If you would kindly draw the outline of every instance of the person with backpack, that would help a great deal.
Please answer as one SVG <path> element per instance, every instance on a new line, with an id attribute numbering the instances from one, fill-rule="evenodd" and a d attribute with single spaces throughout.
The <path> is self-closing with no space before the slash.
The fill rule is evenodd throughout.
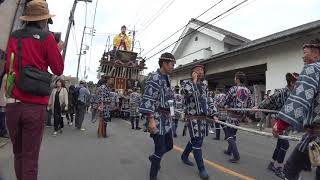
<path id="1" fill-rule="evenodd" d="M 85 81 L 80 81 L 79 87 L 76 88 L 74 95 L 75 100 L 76 104 L 76 109 L 75 126 L 76 128 L 82 131 L 85 131 L 86 129 L 82 127 L 83 122 L 85 117 L 86 111 L 86 107 L 87 99 L 90 98 L 90 92 L 85 86 Z"/>
<path id="2" fill-rule="evenodd" d="M 17 180 L 38 180 L 38 161 L 43 134 L 44 130 L 46 111 L 49 99 L 50 91 L 51 75 L 47 71 L 49 66 L 53 73 L 59 76 L 63 74 L 64 66 L 63 59 L 60 53 L 64 47 L 64 43 L 56 41 L 53 34 L 47 30 L 48 19 L 54 16 L 49 13 L 48 5 L 46 1 L 40 0 L 33 0 L 26 5 L 25 14 L 19 18 L 26 23 L 24 28 L 13 32 L 9 38 L 8 45 L 6 71 L 8 76 L 6 84 L 7 95 L 6 116 L 9 133 L 13 148 L 14 160 L 14 166 Z"/>
<path id="3" fill-rule="evenodd" d="M 68 111 L 66 115 L 67 121 L 68 121 L 68 125 L 71 126 L 73 125 L 74 116 L 75 112 L 75 105 L 74 98 L 73 98 L 75 90 L 75 86 L 73 85 L 72 84 L 69 88 L 68 95 Z"/>
<path id="4" fill-rule="evenodd" d="M 223 106 L 229 108 L 251 108 L 252 106 L 251 96 L 251 92 L 244 84 L 246 80 L 246 76 L 245 73 L 239 71 L 235 75 L 234 82 L 235 80 L 235 86 L 231 87 L 226 94 L 225 101 L 223 102 Z M 228 148 L 224 152 L 224 154 L 229 155 L 233 155 L 233 158 L 229 160 L 229 162 L 234 163 L 238 163 L 240 159 L 240 154 L 239 154 L 236 142 L 236 137 L 237 129 L 229 127 L 226 127 L 226 135 L 228 143 Z M 241 111 L 228 111 L 227 123 L 239 126 L 240 122 L 240 121 L 245 114 L 245 112 Z"/>

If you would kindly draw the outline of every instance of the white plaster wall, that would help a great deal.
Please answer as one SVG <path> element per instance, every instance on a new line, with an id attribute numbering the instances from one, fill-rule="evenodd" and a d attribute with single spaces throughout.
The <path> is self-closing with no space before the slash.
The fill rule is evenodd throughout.
<path id="1" fill-rule="evenodd" d="M 0 49 L 4 50 L 5 51 L 7 46 L 7 42 L 9 37 L 12 24 L 17 6 L 17 2 L 14 0 L 5 0 L 0 6 L 0 45 Z"/>
<path id="2" fill-rule="evenodd" d="M 211 50 L 203 49 L 202 50 L 195 53 L 179 59 L 176 62 L 176 66 L 182 65 L 192 62 L 197 59 L 197 60 L 209 58 L 212 54 L 212 51 Z"/>
<path id="3" fill-rule="evenodd" d="M 190 63 L 191 62 L 196 59 L 203 59 L 207 58 L 212 55 L 219 53 L 224 52 L 225 48 L 224 47 L 224 42 L 218 40 L 200 32 L 198 32 L 190 36 L 190 40 L 184 44 L 186 44 L 182 51 L 182 52 L 177 58 L 177 65 Z M 211 54 L 207 52 L 203 52 L 201 51 L 197 53 L 190 55 L 188 55 L 203 48 L 207 48 L 210 47 L 212 52 Z M 194 41 L 196 37 L 198 37 L 198 41 Z"/>

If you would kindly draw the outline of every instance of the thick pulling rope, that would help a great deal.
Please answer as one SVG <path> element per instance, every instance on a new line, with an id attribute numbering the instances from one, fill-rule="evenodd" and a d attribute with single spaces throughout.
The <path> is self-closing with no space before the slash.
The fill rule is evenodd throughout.
<path id="1" fill-rule="evenodd" d="M 223 110 L 232 111 L 247 111 L 260 112 L 275 113 L 279 113 L 279 111 L 266 109 L 258 109 L 244 108 L 226 108 Z"/>
<path id="2" fill-rule="evenodd" d="M 233 125 L 231 124 L 220 121 L 213 121 L 215 122 L 232 128 L 248 132 L 250 133 L 259 135 L 269 137 L 274 137 L 272 133 L 258 131 L 256 130 L 242 127 Z M 285 136 L 281 135 L 277 138 L 288 140 L 296 141 L 300 141 L 301 139 L 300 137 L 292 136 Z"/>
<path id="3" fill-rule="evenodd" d="M 232 128 L 248 132 L 254 134 L 269 137 L 274 137 L 272 133 L 258 131 L 253 129 L 247 128 L 242 127 L 220 121 L 213 121 L 215 122 Z M 259 109 L 241 108 L 228 108 L 224 110 L 235 111 L 254 111 L 258 112 L 258 111 L 262 112 L 277 113 L 278 113 L 278 111 L 263 109 Z M 288 140 L 295 141 L 299 141 L 302 139 L 299 137 L 293 136 L 289 136 L 279 135 L 279 137 L 277 138 Z M 182 113 L 184 113 L 183 112 L 175 110 L 177 111 L 175 112 Z M 210 120 L 212 120 L 211 118 Z"/>

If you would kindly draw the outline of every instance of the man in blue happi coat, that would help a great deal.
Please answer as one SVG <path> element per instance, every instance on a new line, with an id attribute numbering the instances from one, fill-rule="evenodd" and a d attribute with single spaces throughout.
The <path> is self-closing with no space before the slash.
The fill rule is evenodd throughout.
<path id="1" fill-rule="evenodd" d="M 246 77 L 245 73 L 239 71 L 235 74 L 235 78 L 234 79 L 235 85 L 229 89 L 227 93 L 225 98 L 224 107 L 229 108 L 248 108 L 252 107 L 251 95 L 251 91 L 245 86 Z M 226 127 L 226 135 L 228 143 L 228 148 L 224 152 L 224 154 L 229 155 L 233 155 L 233 158 L 232 158 L 228 161 L 232 163 L 237 163 L 240 159 L 240 155 L 237 146 L 236 141 L 236 137 L 237 129 L 229 127 Z M 236 126 L 239 126 L 241 120 L 245 114 L 245 112 L 243 111 L 227 111 L 227 123 L 232 124 Z"/>
<path id="2" fill-rule="evenodd" d="M 308 153 L 309 148 L 309 143 L 320 143 L 320 77 L 320 40 L 316 39 L 303 46 L 303 50 L 304 54 L 303 59 L 305 64 L 293 91 L 282 108 L 278 115 L 278 119 L 273 126 L 273 132 L 275 136 L 278 136 L 280 132 L 284 131 L 287 127 L 291 126 L 296 130 L 306 132 L 302 138 L 302 139 L 293 151 L 284 166 L 285 179 L 292 180 L 299 180 L 300 172 L 305 169 L 310 169 L 311 164 Z M 316 172 L 316 180 L 320 180 L 320 169 L 318 165 Z"/>
<path id="3" fill-rule="evenodd" d="M 181 157 L 183 163 L 190 166 L 194 166 L 194 164 L 190 161 L 188 157 L 192 150 L 199 171 L 199 175 L 201 179 L 208 179 L 209 177 L 204 165 L 202 154 L 202 145 L 204 137 L 207 135 L 208 129 L 207 116 L 213 116 L 213 112 L 215 114 L 213 100 L 209 105 L 208 96 L 208 90 L 207 86 L 204 82 L 205 74 L 204 66 L 199 64 L 192 68 L 192 80 L 186 80 L 182 82 L 181 87 L 182 85 L 181 92 L 184 97 L 185 101 L 185 116 L 188 129 L 191 138 L 185 148 L 183 153 Z"/>
<path id="4" fill-rule="evenodd" d="M 147 118 L 147 122 L 150 135 L 154 141 L 154 152 L 149 158 L 151 163 L 150 174 L 150 180 L 156 180 L 158 172 L 160 168 L 160 163 L 162 158 L 164 154 L 170 151 L 173 147 L 173 140 L 171 128 L 172 126 L 172 119 L 170 111 L 170 105 L 172 106 L 174 103 L 174 93 L 172 89 L 169 76 L 173 71 L 175 63 L 175 59 L 173 55 L 169 53 L 163 53 L 159 59 L 159 64 L 160 68 L 156 72 L 150 73 L 146 81 L 145 85 L 145 89 L 140 107 L 140 113 Z M 172 103 L 169 104 L 170 100 Z"/>

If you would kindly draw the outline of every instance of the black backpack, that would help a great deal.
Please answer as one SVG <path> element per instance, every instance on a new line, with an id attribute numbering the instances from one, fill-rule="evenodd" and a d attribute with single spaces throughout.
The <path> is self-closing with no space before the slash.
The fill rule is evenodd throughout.
<path id="1" fill-rule="evenodd" d="M 80 92 L 80 89 L 83 87 L 78 87 L 76 88 L 75 88 L 73 92 L 73 97 L 72 95 L 73 99 L 74 104 L 78 104 L 78 100 Z"/>

